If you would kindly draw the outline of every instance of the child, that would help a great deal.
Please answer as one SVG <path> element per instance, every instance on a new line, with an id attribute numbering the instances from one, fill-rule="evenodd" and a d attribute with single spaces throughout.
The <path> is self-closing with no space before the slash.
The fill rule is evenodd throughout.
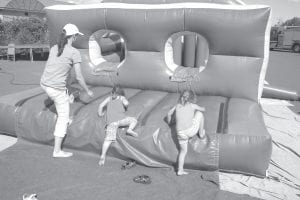
<path id="1" fill-rule="evenodd" d="M 179 103 L 168 112 L 167 119 L 169 123 L 175 110 L 176 123 L 177 139 L 178 137 L 180 149 L 178 157 L 178 169 L 177 174 L 178 176 L 188 174 L 183 168 L 184 164 L 185 157 L 187 153 L 188 147 L 188 142 L 190 138 L 194 136 L 198 133 L 200 138 L 205 137 L 204 122 L 204 117 L 202 113 L 206 109 L 191 102 L 194 96 L 191 91 L 186 90 L 180 95 L 179 99 Z"/>
<path id="2" fill-rule="evenodd" d="M 104 108 L 106 107 L 107 111 L 106 112 L 107 121 L 106 134 L 102 147 L 102 152 L 100 158 L 99 164 L 100 166 L 104 165 L 107 151 L 112 142 L 116 141 L 116 137 L 117 131 L 120 126 L 130 126 L 127 130 L 127 134 L 137 138 L 138 134 L 132 130 L 137 126 L 137 120 L 133 117 L 129 117 L 125 115 L 125 111 L 127 110 L 129 103 L 127 99 L 126 99 L 124 95 L 124 91 L 119 87 L 113 87 L 110 98 L 108 97 L 99 105 L 98 114 L 100 117 L 104 116 Z"/>

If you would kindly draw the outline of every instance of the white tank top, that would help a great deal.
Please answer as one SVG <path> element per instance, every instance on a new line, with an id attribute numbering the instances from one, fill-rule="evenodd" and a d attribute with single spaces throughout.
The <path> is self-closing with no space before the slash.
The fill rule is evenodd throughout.
<path id="1" fill-rule="evenodd" d="M 176 127 L 177 131 L 185 130 L 191 127 L 192 125 L 192 121 L 194 117 L 195 109 L 192 105 L 193 104 L 188 103 L 184 105 L 178 104 L 176 107 Z"/>

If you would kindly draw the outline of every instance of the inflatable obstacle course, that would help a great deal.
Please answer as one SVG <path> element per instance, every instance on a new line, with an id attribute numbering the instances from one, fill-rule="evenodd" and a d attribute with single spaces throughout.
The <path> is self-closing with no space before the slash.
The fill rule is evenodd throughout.
<path id="1" fill-rule="evenodd" d="M 136 160 L 138 163 L 153 167 L 171 167 L 176 161 L 178 147 L 174 126 L 170 126 L 163 120 L 169 109 L 176 104 L 181 90 L 192 89 L 198 96 L 197 104 L 206 108 L 205 117 L 205 127 L 208 137 L 203 140 L 195 138 L 191 141 L 185 167 L 192 169 L 229 171 L 260 176 L 264 176 L 269 164 L 272 146 L 271 138 L 265 127 L 259 103 L 262 91 L 268 58 L 268 37 L 270 8 L 265 6 L 250 6 L 197 3 L 184 3 L 161 5 L 144 5 L 113 3 L 106 3 L 97 5 L 55 6 L 46 9 L 52 44 L 56 41 L 56 37 L 66 23 L 75 23 L 85 35 L 74 45 L 81 50 L 83 60 L 82 69 L 88 83 L 94 85 L 95 98 L 87 104 L 77 101 L 72 106 L 73 122 L 69 129 L 67 138 L 65 142 L 67 147 L 99 154 L 105 133 L 105 120 L 98 117 L 96 111 L 100 102 L 110 93 L 111 87 L 115 84 L 121 85 L 125 90 L 126 95 L 131 103 L 127 114 L 138 118 L 139 123 L 137 129 L 140 134 L 138 138 L 127 137 L 121 129 L 116 142 L 109 152 L 112 157 Z M 22 103 L 12 105 L 8 102 L 2 102 L 0 108 L 10 116 L 10 125 L 1 125 L 1 129 L 31 141 L 47 144 L 53 143 L 53 130 L 56 119 L 54 105 L 45 104 L 46 94 L 40 94 L 27 98 L 18 97 Z M 91 60 L 91 35 L 100 30 L 109 30 L 119 35 L 125 49 L 123 58 L 116 62 L 104 58 L 104 51 L 98 51 L 99 58 L 103 57 L 103 61 L 96 63 Z M 197 38 L 204 37 L 207 42 L 203 65 L 205 69 L 199 71 L 199 51 Z M 173 65 L 166 62 L 169 58 L 165 51 L 167 43 L 175 32 L 184 40 L 174 38 L 174 42 L 168 52 L 173 56 Z M 182 69 L 193 76 L 187 80 L 185 75 L 180 82 L 169 79 Z M 118 75 L 113 82 L 110 76 L 112 71 L 116 71 Z M 118 47 L 114 46 L 104 49 L 111 52 Z M 115 62 L 111 71 L 104 68 Z M 181 53 L 175 50 L 182 44 Z M 95 69 L 102 71 L 106 73 L 95 73 Z M 99 42 L 99 46 L 105 46 L 104 42 Z"/>

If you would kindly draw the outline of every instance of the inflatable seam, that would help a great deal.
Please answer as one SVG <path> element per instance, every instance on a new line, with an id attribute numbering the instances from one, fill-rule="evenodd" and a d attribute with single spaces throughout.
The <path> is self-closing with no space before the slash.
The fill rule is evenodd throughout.
<path id="1" fill-rule="evenodd" d="M 107 8 L 105 8 L 104 11 L 104 25 L 106 30 L 108 30 L 107 25 Z"/>
<path id="2" fill-rule="evenodd" d="M 228 97 L 225 102 L 220 103 L 219 118 L 217 128 L 217 133 L 226 133 L 228 128 L 228 123 L 227 119 L 228 111 L 228 106 L 229 102 Z"/>

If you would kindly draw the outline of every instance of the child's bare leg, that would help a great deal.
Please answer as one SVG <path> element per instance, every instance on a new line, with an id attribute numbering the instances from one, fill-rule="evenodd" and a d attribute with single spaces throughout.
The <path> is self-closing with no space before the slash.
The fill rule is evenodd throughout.
<path id="1" fill-rule="evenodd" d="M 195 122 L 199 124 L 199 128 L 198 133 L 199 137 L 202 138 L 205 136 L 204 123 L 204 115 L 199 111 L 198 110 L 195 114 L 195 119 L 197 121 Z"/>
<path id="2" fill-rule="evenodd" d="M 127 134 L 128 134 L 134 137 L 138 137 L 138 133 L 132 130 L 136 127 L 137 123 L 137 120 L 134 118 L 130 118 L 130 122 L 129 127 L 127 130 Z"/>
<path id="3" fill-rule="evenodd" d="M 183 175 L 185 175 L 189 173 L 185 171 L 184 170 L 183 168 L 184 166 L 185 157 L 187 153 L 188 143 L 186 142 L 178 144 L 180 145 L 180 149 L 178 157 L 178 169 L 177 174 L 178 176 Z"/>
<path id="4" fill-rule="evenodd" d="M 101 166 L 103 166 L 105 162 L 106 156 L 107 151 L 112 142 L 113 141 L 108 140 L 104 140 L 102 147 L 102 150 L 99 162 L 98 164 Z"/>
<path id="5" fill-rule="evenodd" d="M 200 138 L 204 138 L 206 133 L 205 134 L 204 124 L 204 120 L 200 122 L 200 126 L 199 129 L 198 134 Z"/>

